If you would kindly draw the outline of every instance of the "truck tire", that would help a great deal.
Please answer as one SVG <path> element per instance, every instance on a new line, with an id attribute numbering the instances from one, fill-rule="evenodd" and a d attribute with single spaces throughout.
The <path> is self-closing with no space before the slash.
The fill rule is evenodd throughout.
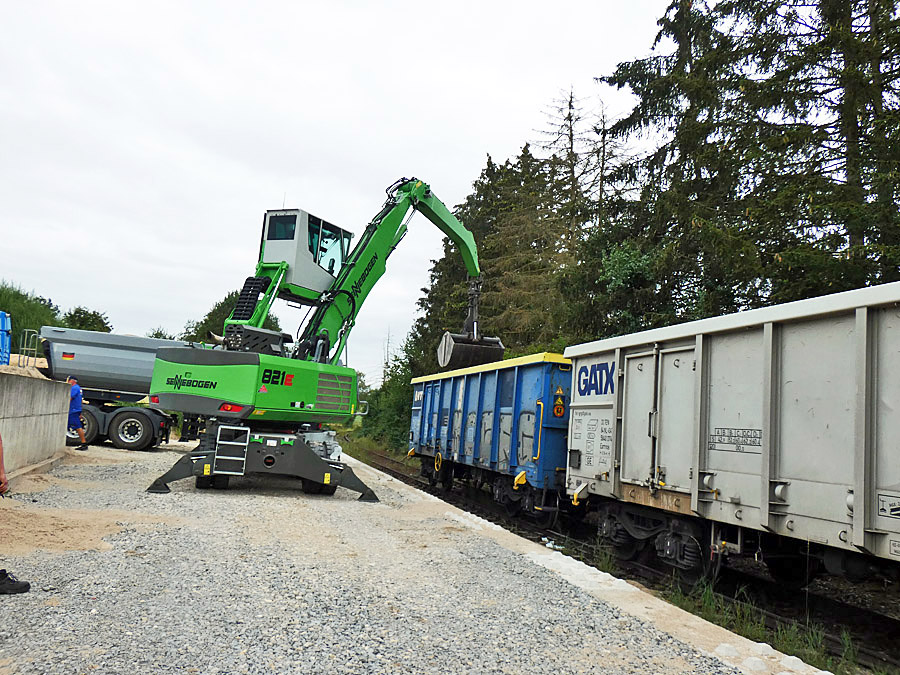
<path id="1" fill-rule="evenodd" d="M 86 444 L 91 444 L 96 441 L 99 434 L 99 425 L 95 416 L 89 409 L 83 409 L 80 415 L 80 417 L 84 431 Z M 74 446 L 80 444 L 80 439 L 76 431 L 67 429 L 66 434 L 66 445 Z"/>
<path id="2" fill-rule="evenodd" d="M 140 412 L 134 411 L 127 411 L 116 415 L 110 423 L 108 435 L 110 439 L 117 448 L 131 450 L 142 450 L 153 445 L 154 440 L 152 425 L 147 416 Z"/>
<path id="3" fill-rule="evenodd" d="M 99 424 L 93 412 L 88 409 L 84 409 L 81 414 L 81 418 L 84 430 L 85 438 L 87 444 L 91 444 L 95 442 L 99 434 Z"/>

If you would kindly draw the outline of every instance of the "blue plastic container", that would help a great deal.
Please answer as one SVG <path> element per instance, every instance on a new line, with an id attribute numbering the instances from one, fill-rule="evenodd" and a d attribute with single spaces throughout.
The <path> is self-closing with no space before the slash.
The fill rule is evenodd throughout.
<path id="1" fill-rule="evenodd" d="M 557 490 L 564 487 L 567 452 L 565 437 L 568 423 L 572 362 L 558 354 L 542 353 L 413 379 L 414 391 L 409 446 L 411 453 L 423 458 L 423 468 L 430 472 L 429 461 L 433 457 L 434 477 L 449 463 L 455 466 L 455 475 L 482 480 L 505 478 L 501 485 L 517 490 L 525 483 L 538 490 Z"/>
<path id="2" fill-rule="evenodd" d="M 7 313 L 0 311 L 0 365 L 9 365 L 10 361 L 11 345 L 11 333 L 12 335 L 11 318 Z"/>

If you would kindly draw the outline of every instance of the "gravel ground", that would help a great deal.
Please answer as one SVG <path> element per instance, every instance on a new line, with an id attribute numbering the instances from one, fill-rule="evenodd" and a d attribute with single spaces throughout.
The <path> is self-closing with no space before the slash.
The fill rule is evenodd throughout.
<path id="1" fill-rule="evenodd" d="M 275 478 L 234 479 L 228 491 L 196 491 L 191 480 L 173 483 L 171 495 L 150 495 L 142 490 L 179 457 L 173 452 L 133 453 L 95 446 L 87 453 L 74 454 L 47 476 L 25 477 L 11 499 L 0 500 L 0 522 L 13 523 L 11 534 L 0 529 L 0 564 L 33 583 L 32 593 L 0 597 L 0 673 L 121 673 L 138 668 L 146 672 L 253 673 L 674 673 L 813 672 L 797 660 L 790 662 L 761 648 L 752 659 L 723 644 L 716 653 L 741 667 L 734 668 L 606 602 L 567 579 L 582 574 L 561 556 L 466 516 L 447 505 L 364 467 L 357 471 L 381 498 L 380 504 L 357 503 L 356 494 L 340 488 L 334 497 L 303 495 L 297 481 Z M 32 538 L 31 529 L 16 522 L 52 523 L 59 540 Z M 630 588 L 641 604 L 656 600 Z"/>

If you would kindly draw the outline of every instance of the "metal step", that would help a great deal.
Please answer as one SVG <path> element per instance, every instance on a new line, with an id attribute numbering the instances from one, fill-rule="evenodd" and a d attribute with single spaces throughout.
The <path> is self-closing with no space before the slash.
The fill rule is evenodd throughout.
<path id="1" fill-rule="evenodd" d="M 250 435 L 250 427 L 227 425 L 220 425 L 217 430 L 217 434 L 213 468 L 213 474 L 232 475 L 245 475 L 246 458 Z"/>

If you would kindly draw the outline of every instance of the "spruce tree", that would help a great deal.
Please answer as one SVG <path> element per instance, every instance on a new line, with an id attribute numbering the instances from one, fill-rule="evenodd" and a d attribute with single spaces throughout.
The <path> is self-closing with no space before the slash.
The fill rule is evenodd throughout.
<path id="1" fill-rule="evenodd" d="M 767 271 L 772 283 L 771 301 L 791 300 L 898 278 L 898 205 L 896 179 L 898 165 L 897 122 L 898 106 L 898 18 L 890 3 L 883 0 L 823 0 L 813 3 L 790 0 L 729 0 L 716 7 L 723 20 L 731 26 L 742 61 L 742 79 L 738 104 L 743 109 L 741 151 L 748 160 L 742 196 L 749 214 L 772 229 L 775 218 L 790 228 L 797 241 L 774 254 Z"/>

